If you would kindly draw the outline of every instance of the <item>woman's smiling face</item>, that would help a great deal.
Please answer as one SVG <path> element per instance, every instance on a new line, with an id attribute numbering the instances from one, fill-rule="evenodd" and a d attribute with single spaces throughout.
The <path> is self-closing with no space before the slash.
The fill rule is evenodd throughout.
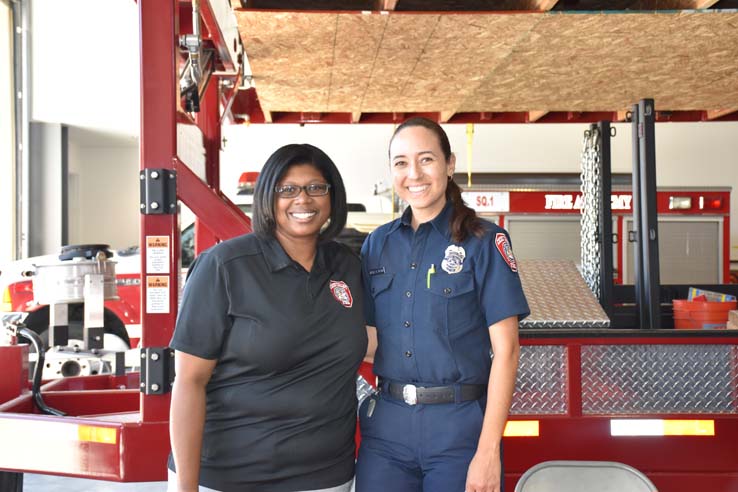
<path id="1" fill-rule="evenodd" d="M 298 195 L 292 198 L 285 198 L 275 191 L 274 198 L 274 213 L 276 225 L 275 233 L 278 237 L 289 240 L 310 237 L 317 239 L 321 229 L 329 218 L 331 213 L 330 192 L 321 196 L 309 196 L 305 189 L 300 189 Z M 311 164 L 297 164 L 289 167 L 278 183 L 277 188 L 287 185 L 293 185 L 301 187 L 313 184 L 327 184 L 327 180 L 318 169 Z"/>
<path id="2" fill-rule="evenodd" d="M 449 177 L 453 175 L 455 167 L 455 159 L 453 155 L 447 160 L 442 150 L 437 136 L 430 130 L 421 126 L 410 126 L 403 129 L 394 136 L 390 146 L 390 164 L 393 183 L 400 198 L 407 202 L 412 208 L 414 218 L 420 223 L 433 219 L 443 208 L 446 202 L 445 193 Z"/>

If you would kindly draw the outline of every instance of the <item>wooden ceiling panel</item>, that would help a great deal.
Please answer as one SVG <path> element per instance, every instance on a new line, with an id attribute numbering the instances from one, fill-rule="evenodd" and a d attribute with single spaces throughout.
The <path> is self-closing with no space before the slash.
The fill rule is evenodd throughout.
<path id="1" fill-rule="evenodd" d="M 360 108 L 361 112 L 388 112 L 388 107 L 390 112 L 414 112 L 411 104 L 404 96 L 405 86 L 413 82 L 412 75 L 421 56 L 439 21 L 440 15 L 419 14 L 421 15 L 389 15 L 387 24 L 382 37 L 382 41 L 372 66 L 369 83 Z"/>
<path id="2" fill-rule="evenodd" d="M 692 9 L 725 9 L 736 8 L 737 0 L 564 0 L 231 0 L 235 8 L 293 11 L 354 11 L 387 10 L 426 12 L 478 12 L 487 11 L 491 12 L 514 11 L 545 11 L 553 9 L 560 11 L 658 11 Z"/>
<path id="3" fill-rule="evenodd" d="M 352 15 L 338 14 L 337 21 L 334 55 L 334 68 L 331 79 L 327 111 L 336 112 L 344 111 L 346 107 L 354 108 L 352 112 L 360 112 L 362 100 L 368 89 L 372 76 L 372 69 L 389 17 L 385 15 Z"/>
<path id="4" fill-rule="evenodd" d="M 272 12 L 236 9 L 239 27 L 263 109 L 288 112 L 397 113 L 441 112 L 445 114 L 491 112 L 620 111 L 643 98 L 654 97 L 658 110 L 721 110 L 735 107 L 738 100 L 738 12 L 600 13 L 518 13 L 514 14 L 474 13 L 322 13 Z"/>
<path id="5" fill-rule="evenodd" d="M 464 101 L 473 95 L 489 73 L 509 56 L 511 50 L 522 33 L 528 32 L 536 23 L 540 22 L 542 15 L 486 16 L 477 16 L 468 14 L 442 16 L 431 38 L 427 44 L 403 93 L 408 105 L 416 107 L 418 111 L 448 111 L 457 112 Z M 459 32 L 465 32 L 463 40 L 458 37 Z"/>
<path id="6" fill-rule="evenodd" d="M 458 11 L 462 12 L 481 11 L 498 11 L 537 10 L 540 8 L 540 2 L 536 0 L 430 0 L 398 0 L 396 10 L 401 11 Z"/>
<path id="7" fill-rule="evenodd" d="M 461 111 L 483 111 L 490 107 L 503 111 L 520 111 L 543 107 L 550 111 L 611 111 L 627 106 L 644 97 L 653 97 L 659 109 L 686 110 L 722 107 L 735 98 L 738 79 L 729 77 L 738 70 L 738 38 L 732 25 L 738 21 L 736 14 L 728 15 L 684 14 L 662 14 L 550 15 L 532 30 L 528 39 L 522 39 L 510 57 L 492 73 L 462 107 Z M 709 89 L 717 83 L 721 83 L 722 91 Z"/>
<path id="8" fill-rule="evenodd" d="M 323 112 L 327 108 L 333 61 L 333 50 L 335 38 L 336 15 L 305 13 L 269 13 L 247 12 L 238 17 L 239 28 L 244 46 L 252 69 L 254 84 L 257 90 L 262 108 L 267 111 L 293 111 L 295 107 L 304 112 Z"/>
<path id="9" fill-rule="evenodd" d="M 374 7 L 374 0 L 232 0 L 239 3 L 236 7 L 241 7 L 254 9 L 277 10 L 288 10 L 292 11 L 301 10 L 314 10 L 351 11 L 372 10 Z"/>

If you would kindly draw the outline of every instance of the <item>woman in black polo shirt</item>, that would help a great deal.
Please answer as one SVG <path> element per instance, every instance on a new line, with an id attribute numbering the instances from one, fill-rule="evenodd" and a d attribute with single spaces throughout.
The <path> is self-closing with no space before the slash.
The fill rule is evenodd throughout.
<path id="1" fill-rule="evenodd" d="M 278 149 L 266 162 L 255 188 L 253 221 L 254 233 L 228 240 L 200 254 L 190 270 L 171 346 L 176 350 L 176 375 L 171 406 L 170 490 L 191 491 L 195 490 L 280 492 L 311 491 L 348 492 L 354 472 L 356 409 L 355 376 L 368 344 L 364 327 L 360 261 L 348 248 L 333 241 L 346 222 L 346 194 L 340 174 L 328 156 L 315 146 L 292 144 Z"/>

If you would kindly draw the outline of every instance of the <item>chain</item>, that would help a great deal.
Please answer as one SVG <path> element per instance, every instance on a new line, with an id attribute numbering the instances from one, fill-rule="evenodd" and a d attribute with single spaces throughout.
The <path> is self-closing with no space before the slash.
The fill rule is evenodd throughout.
<path id="1" fill-rule="evenodd" d="M 583 147 L 581 162 L 582 167 L 581 178 L 581 191 L 582 195 L 581 210 L 581 272 L 585 281 L 596 296 L 600 298 L 600 281 L 601 271 L 599 233 L 599 218 L 601 199 L 599 193 L 601 189 L 600 182 L 601 178 L 600 171 L 601 152 L 600 141 L 600 131 L 598 127 L 594 127 L 584 132 Z"/>

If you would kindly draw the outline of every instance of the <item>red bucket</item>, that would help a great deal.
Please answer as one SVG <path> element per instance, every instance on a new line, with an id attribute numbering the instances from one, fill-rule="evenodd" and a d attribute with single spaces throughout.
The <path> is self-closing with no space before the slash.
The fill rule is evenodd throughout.
<path id="1" fill-rule="evenodd" d="M 737 301 L 719 302 L 693 301 L 683 300 L 673 300 L 673 314 L 674 324 L 676 329 L 725 329 L 727 324 L 729 311 L 736 309 Z"/>

